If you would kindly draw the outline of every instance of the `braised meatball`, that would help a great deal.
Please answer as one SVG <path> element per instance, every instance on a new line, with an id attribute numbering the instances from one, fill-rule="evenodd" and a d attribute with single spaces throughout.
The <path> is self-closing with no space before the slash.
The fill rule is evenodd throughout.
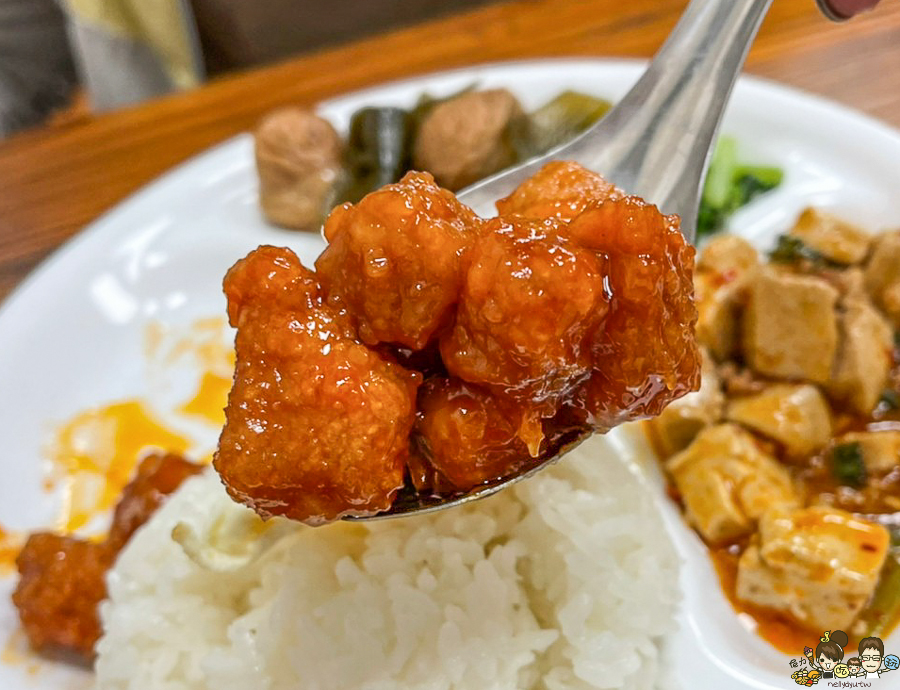
<path id="1" fill-rule="evenodd" d="M 65 652 L 74 653 L 89 662 L 94 657 L 94 646 L 101 633 L 99 614 L 99 603 L 106 598 L 105 573 L 114 561 L 116 552 L 107 545 L 49 533 L 36 533 L 31 535 L 19 554 L 16 563 L 21 577 L 12 598 L 19 612 L 20 620 L 33 648 L 39 651 L 54 653 Z"/>
<path id="2" fill-rule="evenodd" d="M 603 320 L 607 307 L 601 259 L 593 252 L 579 246 L 562 235 L 558 222 L 509 217 L 491 220 L 473 248 L 454 328 L 441 339 L 441 353 L 448 372 L 468 382 L 486 385 L 496 393 L 544 410 L 544 416 L 551 416 L 565 395 L 590 372 L 592 364 L 589 338 Z"/>
<path id="3" fill-rule="evenodd" d="M 590 205 L 598 203 L 609 198 L 618 198 L 624 196 L 623 192 L 597 174 L 573 162 L 556 161 L 547 163 L 535 175 L 519 185 L 511 195 L 496 202 L 497 209 L 501 215 L 515 214 L 538 219 L 554 218 L 568 222 Z"/>
<path id="4" fill-rule="evenodd" d="M 402 486 L 404 461 L 408 450 L 408 436 L 414 420 L 416 388 L 422 376 L 389 362 L 357 341 L 339 313 L 321 301 L 313 274 L 288 249 L 254 251 L 229 271 L 224 283 L 233 325 L 237 326 L 235 378 L 214 463 L 230 495 L 265 516 L 280 515 L 315 525 L 347 515 L 370 514 L 388 508 L 396 491 Z M 299 285 L 296 302 L 284 297 L 282 285 Z M 267 277 L 253 292 L 244 288 L 261 274 Z"/>
<path id="5" fill-rule="evenodd" d="M 579 404 L 591 415 L 597 428 L 605 430 L 625 421 L 656 415 L 671 401 L 699 387 L 700 359 L 694 336 L 697 315 L 693 300 L 692 274 L 694 250 L 681 235 L 677 216 L 663 216 L 656 207 L 636 197 L 608 200 L 585 211 L 571 222 L 567 230 L 574 241 L 606 258 L 611 299 L 610 309 L 602 328 L 597 330 L 592 344 L 594 372 L 579 396 Z"/>
<path id="6" fill-rule="evenodd" d="M 457 379 L 434 378 L 428 381 L 420 391 L 416 430 L 427 457 L 432 466 L 458 490 L 467 490 L 477 485 L 509 475 L 531 460 L 527 447 L 517 436 L 520 423 L 515 410 L 503 410 L 502 402 L 485 390 Z"/>
<path id="7" fill-rule="evenodd" d="M 416 168 L 430 171 L 441 185 L 452 190 L 458 190 L 513 164 L 517 158 L 513 140 L 516 128 L 524 122 L 524 112 L 514 95 L 504 88 L 480 91 L 470 91 L 438 104 L 426 116 L 419 128 L 413 148 L 413 161 Z"/>
<path id="8" fill-rule="evenodd" d="M 329 244 L 315 264 L 328 304 L 351 310 L 358 320 L 359 337 L 370 346 L 382 342 L 398 344 L 416 350 L 423 349 L 432 336 L 452 318 L 452 310 L 461 288 L 465 255 L 481 225 L 473 212 L 450 193 L 438 187 L 429 173 L 409 173 L 401 181 L 370 194 L 355 205 L 345 204 L 332 213 L 325 225 L 325 234 Z"/>
<path id="9" fill-rule="evenodd" d="M 188 478 L 200 473 L 203 469 L 202 465 L 189 461 L 176 454 L 151 454 L 141 461 L 135 477 L 123 490 L 115 509 L 108 541 L 113 548 L 120 549 L 126 544 L 134 532 L 149 519 L 166 499 L 173 492 Z"/>
<path id="10" fill-rule="evenodd" d="M 265 217 L 274 224 L 289 228 L 314 231 L 319 231 L 322 220 L 334 204 L 342 174 L 342 145 L 341 138 L 330 123 L 311 112 L 300 108 L 284 108 L 268 115 L 260 124 L 255 133 L 255 156 L 260 185 L 260 204 Z"/>

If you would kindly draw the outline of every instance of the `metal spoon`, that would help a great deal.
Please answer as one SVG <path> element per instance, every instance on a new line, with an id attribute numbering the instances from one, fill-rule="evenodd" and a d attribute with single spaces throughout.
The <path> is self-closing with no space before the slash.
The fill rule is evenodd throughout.
<path id="1" fill-rule="evenodd" d="M 669 37 L 635 86 L 599 123 L 569 142 L 545 154 L 479 182 L 460 193 L 458 198 L 484 216 L 494 215 L 493 204 L 538 171 L 545 163 L 555 160 L 573 160 L 597 172 L 626 191 L 655 203 L 664 213 L 678 213 L 685 238 L 693 243 L 702 188 L 715 136 L 733 86 L 751 44 L 772 0 L 692 0 Z M 578 429 L 556 440 L 524 471 L 452 496 L 421 495 L 410 489 L 402 490 L 390 510 L 368 517 L 350 519 L 371 520 L 432 512 L 483 498 L 540 471 L 590 436 L 590 432 Z"/>

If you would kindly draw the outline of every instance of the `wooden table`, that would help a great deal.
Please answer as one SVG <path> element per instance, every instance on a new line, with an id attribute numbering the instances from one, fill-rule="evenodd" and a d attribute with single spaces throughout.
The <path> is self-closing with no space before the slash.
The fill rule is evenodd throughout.
<path id="1" fill-rule="evenodd" d="M 111 206 L 172 166 L 207 147 L 248 128 L 266 111 L 286 103 L 311 104 L 339 93 L 408 75 L 475 63 L 538 56 L 651 56 L 674 25 L 686 0 L 523 0 L 492 6 L 217 81 L 205 87 L 134 108 L 38 129 L 0 144 L 0 300 L 48 253 Z M 748 71 L 813 91 L 856 107 L 900 127 L 900 0 L 885 0 L 877 11 L 842 25 L 831 24 L 819 14 L 812 0 L 776 0 L 749 58 Z"/>

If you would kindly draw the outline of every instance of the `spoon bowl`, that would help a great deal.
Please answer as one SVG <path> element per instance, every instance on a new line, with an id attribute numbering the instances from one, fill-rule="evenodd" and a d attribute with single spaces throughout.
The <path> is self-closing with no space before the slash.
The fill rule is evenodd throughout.
<path id="1" fill-rule="evenodd" d="M 495 214 L 493 205 L 551 161 L 574 161 L 598 173 L 621 188 L 656 204 L 663 213 L 680 215 L 682 232 L 690 243 L 694 241 L 702 187 L 718 128 L 730 95 L 753 40 L 773 0 L 692 0 L 674 29 L 641 78 L 624 97 L 602 120 L 580 135 L 548 152 L 486 179 L 464 190 L 457 197 L 485 218 Z M 594 431 L 588 427 L 569 430 L 547 444 L 541 455 L 515 474 L 493 480 L 465 492 L 450 494 L 424 494 L 407 485 L 398 495 L 389 511 L 350 520 L 375 520 L 433 512 L 487 497 L 546 468 L 588 438 Z"/>

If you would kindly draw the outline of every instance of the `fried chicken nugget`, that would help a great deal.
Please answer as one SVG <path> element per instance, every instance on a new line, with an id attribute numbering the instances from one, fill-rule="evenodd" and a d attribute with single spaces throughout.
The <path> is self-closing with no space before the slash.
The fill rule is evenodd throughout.
<path id="1" fill-rule="evenodd" d="M 116 551 L 104 543 L 97 543 L 45 532 L 31 534 L 15 562 L 21 577 L 12 599 L 18 610 L 20 620 L 32 647 L 38 651 L 52 653 L 69 652 L 89 661 L 94 657 L 94 646 L 102 632 L 99 614 L 99 605 L 106 597 L 105 574 L 115 561 Z"/>
<path id="2" fill-rule="evenodd" d="M 537 219 L 555 218 L 562 221 L 569 221 L 578 215 L 589 205 L 598 203 L 609 198 L 620 198 L 625 194 L 601 176 L 574 162 L 555 161 L 546 164 L 533 176 L 518 186 L 510 196 L 495 202 L 500 215 L 509 215 L 514 214 Z"/>
<path id="3" fill-rule="evenodd" d="M 530 458 L 527 447 L 517 435 L 520 424 L 515 411 L 502 409 L 502 403 L 488 391 L 455 378 L 434 378 L 425 383 L 419 393 L 419 410 L 415 429 L 429 463 L 458 490 L 467 490 L 477 485 L 507 476 L 529 462 Z"/>
<path id="4" fill-rule="evenodd" d="M 351 311 L 358 320 L 359 337 L 365 344 L 392 343 L 416 350 L 422 349 L 439 329 L 449 322 L 462 285 L 465 254 L 480 229 L 480 223 L 473 211 L 458 201 L 453 194 L 439 187 L 429 173 L 409 172 L 401 181 L 369 194 L 356 205 L 346 204 L 335 209 L 326 222 L 324 232 L 329 245 L 315 263 L 328 304 Z"/>
<path id="5" fill-rule="evenodd" d="M 408 451 L 408 436 L 414 420 L 416 389 L 422 376 L 383 358 L 357 341 L 347 318 L 322 302 L 314 276 L 290 250 L 263 246 L 235 265 L 224 278 L 231 324 L 237 328 L 235 378 L 214 463 L 230 495 L 265 516 L 281 515 L 310 524 L 320 524 L 343 516 L 370 514 L 388 508 L 396 491 L 403 485 L 404 462 Z"/>
<path id="6" fill-rule="evenodd" d="M 203 465 L 192 462 L 172 453 L 148 455 L 140 462 L 136 476 L 124 488 L 115 509 L 108 539 L 109 545 L 118 550 L 123 548 L 135 531 L 149 519 L 169 496 L 188 478 L 202 472 Z"/>
<path id="7" fill-rule="evenodd" d="M 694 335 L 697 314 L 693 299 L 692 273 L 695 252 L 680 233 L 678 216 L 665 216 L 654 206 L 636 197 L 610 199 L 588 208 L 570 223 L 567 231 L 573 241 L 598 253 L 607 260 L 608 285 L 611 291 L 610 309 L 602 327 L 596 331 L 592 346 L 594 371 L 576 402 L 589 414 L 596 429 L 605 430 L 623 422 L 659 414 L 670 402 L 699 387 L 700 358 Z"/>
<path id="8" fill-rule="evenodd" d="M 136 476 L 125 488 L 115 510 L 110 534 L 104 542 L 91 541 L 44 532 L 32 534 L 20 552 L 16 562 L 21 577 L 12 598 L 18 610 L 22 625 L 33 648 L 41 652 L 70 653 L 90 662 L 94 657 L 94 647 L 102 632 L 99 615 L 99 605 L 107 597 L 105 575 L 131 536 L 187 478 L 202 471 L 203 467 L 173 454 L 146 456 L 139 465 Z"/>
<path id="9" fill-rule="evenodd" d="M 454 328 L 440 340 L 441 355 L 448 371 L 466 382 L 486 385 L 496 394 L 533 407 L 532 424 L 554 414 L 562 399 L 592 370 L 590 337 L 604 318 L 607 306 L 601 262 L 594 252 L 581 247 L 560 234 L 560 224 L 553 220 L 539 221 L 513 216 L 490 220 L 472 250 Z M 541 436 L 522 436 L 534 454 Z"/>

